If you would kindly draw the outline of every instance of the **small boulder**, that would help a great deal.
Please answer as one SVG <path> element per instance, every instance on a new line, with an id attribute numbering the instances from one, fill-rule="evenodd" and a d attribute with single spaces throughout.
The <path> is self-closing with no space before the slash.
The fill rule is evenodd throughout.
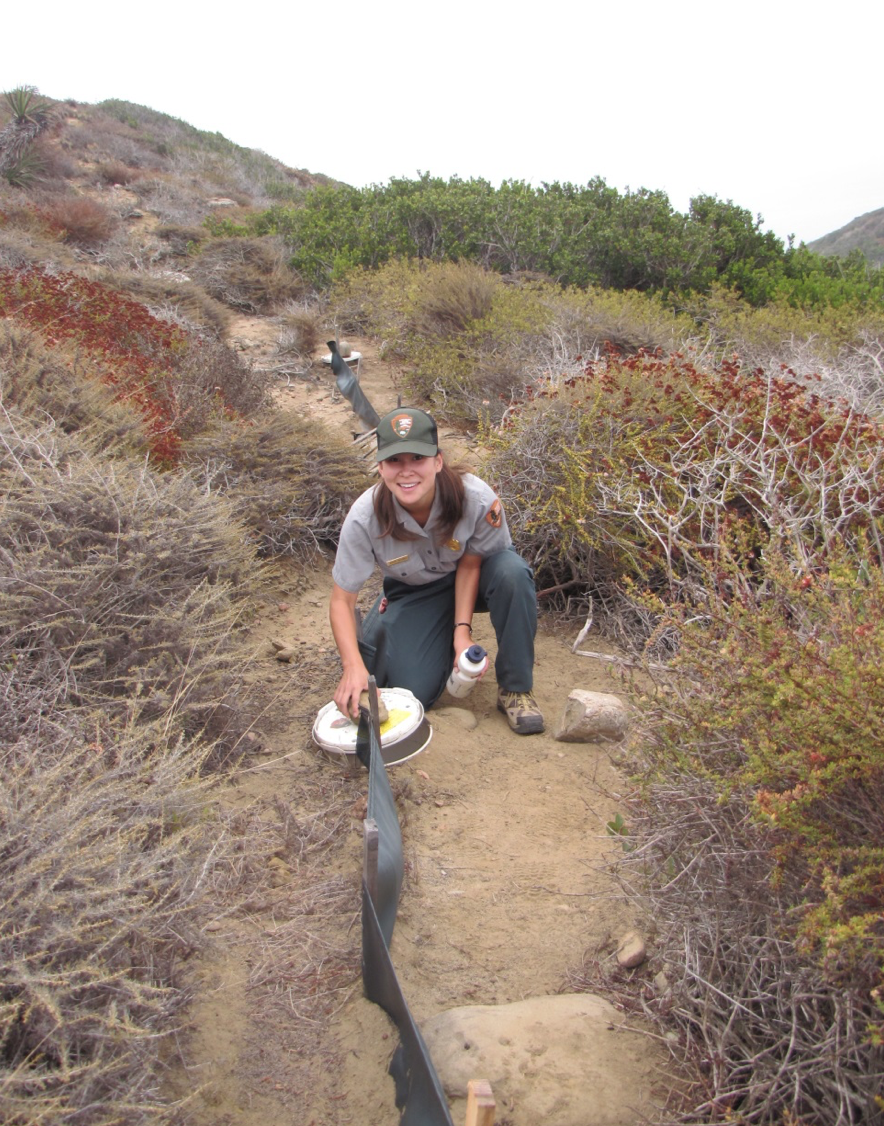
<path id="1" fill-rule="evenodd" d="M 554 735 L 555 740 L 569 742 L 592 743 L 623 741 L 628 729 L 628 714 L 620 698 L 612 694 L 573 689 L 569 694 L 564 712 Z"/>
<path id="2" fill-rule="evenodd" d="M 514 1126 L 586 1126 L 619 1126 L 651 1116 L 655 1069 L 663 1066 L 664 1056 L 639 1031 L 624 1027 L 628 1022 L 608 1001 L 590 994 L 566 994 L 533 998 L 498 1006 L 462 1007 L 444 1012 L 424 1023 L 421 1030 L 446 1094 L 453 1099 L 465 1099 L 470 1079 L 487 1078 L 499 1107 L 509 1107 L 506 1117 Z M 463 1114 L 452 1114 L 455 1121 L 463 1121 Z"/>
<path id="3" fill-rule="evenodd" d="M 625 933 L 619 942 L 616 952 L 617 963 L 623 968 L 631 969 L 640 965 L 646 960 L 647 954 L 645 942 L 635 930 Z"/>

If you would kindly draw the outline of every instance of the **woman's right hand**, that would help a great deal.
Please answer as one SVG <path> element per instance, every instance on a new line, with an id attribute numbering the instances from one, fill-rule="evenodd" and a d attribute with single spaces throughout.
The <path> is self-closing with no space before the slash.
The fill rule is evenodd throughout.
<path id="1" fill-rule="evenodd" d="M 358 592 L 349 592 L 333 583 L 329 611 L 330 623 L 342 663 L 343 673 L 334 696 L 334 701 L 340 712 L 355 721 L 359 719 L 358 704 L 361 692 L 368 689 L 368 672 L 362 658 L 358 643 L 355 614 Z"/>
<path id="2" fill-rule="evenodd" d="M 334 695 L 334 701 L 339 711 L 356 722 L 359 717 L 359 699 L 362 692 L 368 689 L 368 672 L 363 663 L 362 667 L 345 668 Z"/>

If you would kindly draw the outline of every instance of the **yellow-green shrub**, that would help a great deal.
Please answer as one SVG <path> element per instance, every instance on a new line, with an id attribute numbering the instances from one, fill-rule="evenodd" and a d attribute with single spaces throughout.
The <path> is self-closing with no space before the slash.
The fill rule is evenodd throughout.
<path id="1" fill-rule="evenodd" d="M 382 337 L 386 353 L 405 361 L 404 384 L 414 400 L 428 403 L 444 416 L 469 424 L 484 416 L 497 421 L 512 405 L 528 398 L 538 379 L 579 371 L 582 358 L 596 355 L 609 344 L 629 353 L 642 348 L 672 349 L 693 327 L 689 319 L 671 314 L 658 298 L 637 294 L 565 289 L 548 280 L 532 275 L 504 278 L 470 264 L 392 262 L 374 272 L 353 272 L 332 297 L 344 322 Z"/>
<path id="2" fill-rule="evenodd" d="M 880 670 L 884 639 L 884 579 L 880 552 L 861 537 L 851 543 L 830 542 L 826 564 L 804 570 L 777 547 L 765 552 L 747 577 L 744 559 L 723 551 L 691 599 L 680 605 L 657 603 L 656 611 L 681 640 L 672 668 L 675 690 L 662 701 L 643 698 L 641 792 L 630 805 L 629 832 L 634 851 L 623 863 L 640 877 L 658 928 L 657 948 L 674 981 L 674 1002 L 667 1007 L 703 1053 L 720 1061 L 709 1081 L 714 1102 L 737 1109 L 747 1123 L 789 1115 L 812 1126 L 881 1121 L 884 1107 L 874 1105 L 884 1069 L 884 683 Z M 739 1014 L 740 1036 L 733 1036 L 734 1012 Z"/>
<path id="3" fill-rule="evenodd" d="M 881 514 L 884 465 L 883 426 L 824 399 L 796 381 L 744 370 L 735 359 L 704 369 L 677 353 L 667 358 L 640 354 L 630 357 L 612 355 L 588 366 L 583 374 L 539 384 L 532 401 L 512 410 L 500 430 L 485 435 L 493 451 L 487 468 L 514 509 L 514 527 L 522 547 L 544 581 L 598 591 L 628 579 L 650 584 L 674 597 L 715 556 L 736 521 L 745 523 L 748 553 L 770 542 L 787 542 L 803 566 L 819 558 L 836 535 L 851 536 L 871 527 Z"/>

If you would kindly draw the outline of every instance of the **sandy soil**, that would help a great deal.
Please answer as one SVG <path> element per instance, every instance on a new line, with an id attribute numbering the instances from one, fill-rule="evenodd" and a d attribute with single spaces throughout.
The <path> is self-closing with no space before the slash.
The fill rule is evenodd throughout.
<path id="1" fill-rule="evenodd" d="M 344 1126 L 393 1126 L 400 1121 L 387 1068 L 399 1036 L 386 1015 L 361 995 L 359 904 L 366 775 L 318 751 L 310 736 L 316 712 L 331 699 L 339 667 L 327 619 L 330 561 L 307 576 L 281 565 L 251 636 L 256 654 L 256 682 L 264 703 L 262 753 L 225 786 L 220 804 L 273 827 L 264 872 L 246 909 L 227 915 L 220 905 L 196 974 L 189 1028 L 181 1039 L 191 1067 L 172 1069 L 171 1089 L 189 1100 L 188 1113 L 195 1126 Z M 546 733 L 526 738 L 513 735 L 496 708 L 493 672 L 466 701 L 443 701 L 428 714 L 434 734 L 426 751 L 390 771 L 403 829 L 407 871 L 391 953 L 407 1000 L 418 1024 L 453 1006 L 505 1003 L 569 990 L 569 976 L 586 956 L 612 959 L 617 937 L 640 920 L 610 875 L 616 842 L 606 831 L 625 783 L 605 748 L 558 742 L 552 736 L 571 688 L 619 692 L 609 665 L 572 654 L 573 631 L 542 619 L 537 646 L 536 693 L 547 719 Z M 347 433 L 359 428 L 349 406 L 335 395 L 329 366 L 316 362 L 307 376 L 280 382 L 279 401 L 284 410 L 308 411 Z M 370 342 L 357 339 L 363 389 L 380 414 L 396 405 L 396 372 L 379 360 Z M 626 1052 L 611 1085 L 625 1093 L 622 1126 L 639 1123 L 653 1093 Z M 256 359 L 271 346 L 271 328 L 242 320 L 231 333 Z M 497 1123 L 530 1126 L 506 1091 L 497 1092 Z M 494 636 L 486 617 L 476 616 L 476 639 L 494 653 Z M 299 652 L 291 663 L 280 663 L 271 641 L 284 640 Z M 445 431 L 442 445 L 469 454 L 468 440 Z M 648 1056 L 666 1066 L 653 1037 L 647 1037 Z M 465 1120 L 462 1102 L 451 1107 L 455 1124 Z"/>

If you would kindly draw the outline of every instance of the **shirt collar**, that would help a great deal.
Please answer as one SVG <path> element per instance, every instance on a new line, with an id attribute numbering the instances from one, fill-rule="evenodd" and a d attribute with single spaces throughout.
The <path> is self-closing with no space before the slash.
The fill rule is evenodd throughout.
<path id="1" fill-rule="evenodd" d="M 417 523 L 404 507 L 399 504 L 395 497 L 392 498 L 397 515 L 401 522 L 407 530 L 425 538 L 429 538 L 429 534 L 437 521 L 440 512 L 441 504 L 439 491 L 437 488 L 430 513 L 426 523 L 423 527 Z"/>

